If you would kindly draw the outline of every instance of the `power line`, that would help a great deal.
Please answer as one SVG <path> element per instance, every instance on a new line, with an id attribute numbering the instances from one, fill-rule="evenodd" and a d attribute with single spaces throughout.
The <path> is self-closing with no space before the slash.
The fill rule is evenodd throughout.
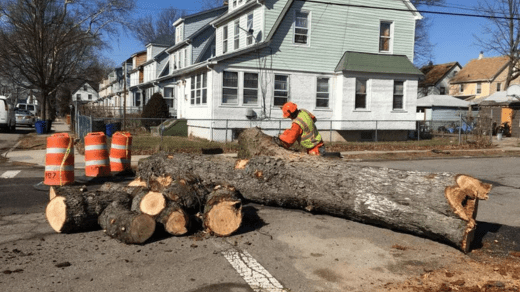
<path id="1" fill-rule="evenodd" d="M 494 16 L 489 15 L 473 14 L 465 13 L 445 12 L 439 11 L 417 10 L 404 9 L 396 8 L 382 7 L 378 7 L 362 5 L 349 4 L 341 3 L 335 3 L 316 0 L 296 0 L 298 1 L 314 3 L 332 5 L 348 7 L 361 8 L 367 9 L 386 10 L 394 11 L 411 12 L 416 12 L 426 14 L 434 14 L 454 16 L 474 17 L 478 18 L 497 19 L 520 20 L 520 18 L 516 17 Z"/>

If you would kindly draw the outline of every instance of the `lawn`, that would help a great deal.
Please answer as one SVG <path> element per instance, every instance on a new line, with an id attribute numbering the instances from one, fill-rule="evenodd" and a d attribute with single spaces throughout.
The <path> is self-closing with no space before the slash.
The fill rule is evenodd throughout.
<path id="1" fill-rule="evenodd" d="M 170 152 L 195 153 L 201 153 L 201 149 L 220 148 L 226 153 L 233 153 L 238 152 L 238 144 L 236 141 L 227 143 L 219 142 L 211 142 L 207 140 L 193 137 L 171 136 L 157 137 L 148 133 L 140 134 L 133 134 L 132 153 L 137 154 L 151 154 L 163 150 Z M 327 152 L 360 151 L 366 150 L 371 151 L 406 150 L 427 150 L 436 149 L 440 150 L 459 149 L 485 149 L 490 147 L 488 145 L 466 144 L 458 145 L 458 140 L 452 137 L 444 138 L 439 137 L 427 140 L 412 140 L 396 142 L 343 142 L 325 143 Z M 46 136 L 37 135 L 33 133 L 23 136 L 17 150 L 34 150 L 46 148 Z M 79 142 L 76 146 L 78 152 L 82 154 L 83 145 Z M 107 136 L 107 144 L 110 148 L 110 138 Z M 299 145 L 295 145 L 294 148 L 299 149 Z"/>

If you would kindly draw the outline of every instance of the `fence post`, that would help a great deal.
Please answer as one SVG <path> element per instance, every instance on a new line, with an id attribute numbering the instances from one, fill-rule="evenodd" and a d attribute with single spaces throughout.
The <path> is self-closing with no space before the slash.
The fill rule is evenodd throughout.
<path id="1" fill-rule="evenodd" d="M 375 142 L 378 142 L 378 122 L 376 119 L 375 124 Z"/>
<path id="2" fill-rule="evenodd" d="M 329 138 L 329 143 L 332 143 L 332 119 L 330 122 Z"/>
<path id="3" fill-rule="evenodd" d="M 92 131 L 92 127 L 93 121 L 92 115 L 90 115 L 90 119 L 89 122 L 90 120 L 89 129 L 89 133 L 93 132 Z"/>
<path id="4" fill-rule="evenodd" d="M 417 132 L 417 140 L 420 141 L 420 122 L 418 121 L 416 122 Z"/>
<path id="5" fill-rule="evenodd" d="M 461 144 L 461 138 L 462 122 L 462 115 L 463 114 L 459 113 L 459 127 L 458 140 L 460 146 Z"/>
<path id="6" fill-rule="evenodd" d="M 226 119 L 226 123 L 225 136 L 225 143 L 229 142 L 228 141 L 228 138 L 227 140 L 228 136 L 227 137 L 228 133 L 228 119 Z"/>
<path id="7" fill-rule="evenodd" d="M 490 138 L 489 143 L 492 144 L 493 128 L 493 120 L 494 119 L 490 118 Z"/>

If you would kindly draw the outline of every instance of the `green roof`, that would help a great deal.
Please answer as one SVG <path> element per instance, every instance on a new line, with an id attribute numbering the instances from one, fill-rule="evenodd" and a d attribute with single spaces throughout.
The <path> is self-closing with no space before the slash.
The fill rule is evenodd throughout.
<path id="1" fill-rule="evenodd" d="M 421 71 L 415 67 L 405 55 L 397 55 L 375 54 L 355 52 L 346 51 L 336 68 L 335 71 L 348 71 L 372 73 L 397 74 L 420 75 L 424 75 Z"/>

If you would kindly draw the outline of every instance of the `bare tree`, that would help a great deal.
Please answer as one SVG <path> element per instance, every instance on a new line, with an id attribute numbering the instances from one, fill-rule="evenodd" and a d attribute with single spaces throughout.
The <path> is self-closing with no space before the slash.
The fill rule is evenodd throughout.
<path id="1" fill-rule="evenodd" d="M 138 19 L 132 27 L 132 30 L 135 38 L 140 41 L 144 46 L 152 42 L 158 38 L 162 36 L 169 36 L 174 37 L 175 29 L 172 25 L 176 20 L 186 14 L 184 10 L 181 10 L 171 7 L 163 10 L 159 13 L 158 17 L 150 15 Z"/>
<path id="2" fill-rule="evenodd" d="M 501 55 L 509 57 L 509 65 L 505 85 L 507 89 L 511 82 L 520 76 L 519 66 L 520 56 L 519 52 L 520 48 L 520 0 L 496 0 L 488 1 L 479 2 L 479 10 L 484 14 L 490 16 L 487 26 L 483 26 L 483 31 L 481 35 L 473 35 L 480 46 L 486 51 L 490 51 L 495 52 Z"/>
<path id="3" fill-rule="evenodd" d="M 429 37 L 429 31 L 431 27 L 432 23 L 430 19 L 426 16 L 423 20 L 417 21 L 416 26 L 415 38 L 414 59 L 415 64 L 420 66 L 425 64 L 429 61 L 433 59 L 433 51 L 434 45 L 431 44 Z M 445 0 L 411 0 L 411 3 L 419 10 L 424 7 L 431 6 L 437 6 L 445 3 Z"/>
<path id="4" fill-rule="evenodd" d="M 224 2 L 229 2 L 234 0 L 198 0 L 203 10 L 207 9 L 216 8 L 221 6 L 224 5 Z"/>
<path id="5" fill-rule="evenodd" d="M 105 46 L 104 38 L 108 34 L 116 32 L 117 24 L 124 24 L 130 11 L 134 8 L 134 0 L 0 0 L 0 13 L 2 20 L 0 27 L 0 72 L 13 83 L 26 88 L 35 88 L 39 93 L 43 119 L 47 119 L 49 104 L 49 98 L 55 98 L 58 88 L 74 80 L 94 64 L 99 50 Z"/>

